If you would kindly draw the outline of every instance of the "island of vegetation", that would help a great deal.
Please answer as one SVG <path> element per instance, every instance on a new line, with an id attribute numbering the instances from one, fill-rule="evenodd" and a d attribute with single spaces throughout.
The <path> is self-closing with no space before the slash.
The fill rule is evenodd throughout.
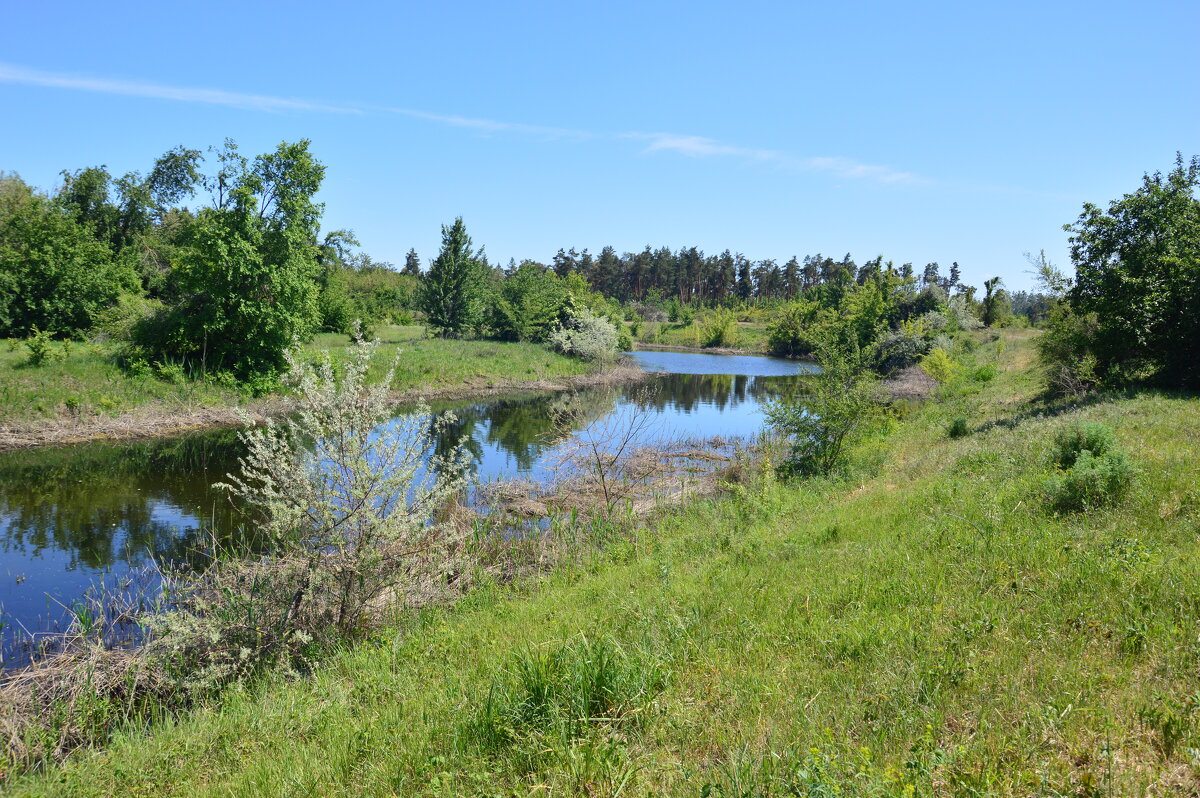
<path id="1" fill-rule="evenodd" d="M 260 534 L 254 551 L 213 551 L 205 567 L 165 576 L 169 601 L 138 619 L 146 630 L 136 650 L 106 647 L 102 624 L 82 622 L 62 648 L 0 679 L 0 728 L 8 747 L 0 778 L 11 794 L 782 795 L 1188 795 L 1200 790 L 1200 464 L 1200 357 L 1200 160 L 1178 161 L 1104 208 L 1088 204 L 1069 230 L 1074 276 L 1033 255 L 1040 292 L 1010 296 L 994 277 L 978 293 L 952 269 L 812 256 L 780 266 L 687 249 L 618 256 L 610 249 L 493 269 L 455 220 L 428 270 L 396 273 L 350 254 L 347 233 L 317 238 L 319 167 L 302 142 L 250 161 L 226 145 L 216 174 L 201 178 L 198 152 L 173 151 L 150 174 L 112 181 L 98 169 L 71 174 L 53 198 L 8 177 L 0 188 L 0 324 L 26 351 L 3 368 L 34 373 L 86 356 L 124 378 L 251 396 L 286 390 L 293 413 L 242 433 L 247 455 L 222 488 L 251 511 Z M 643 339 L 681 346 L 758 350 L 815 360 L 821 369 L 770 404 L 762 438 L 712 467 L 706 487 L 657 505 L 627 499 L 647 478 L 631 446 L 639 421 L 582 443 L 578 481 L 537 496 L 538 513 L 464 505 L 470 457 L 460 446 L 441 446 L 423 409 L 387 426 L 395 391 L 430 379 L 403 369 L 419 346 L 495 347 L 493 339 L 541 353 L 545 374 L 575 374 Z M 200 184 L 216 199 L 198 212 L 175 207 Z M 357 318 L 378 326 L 348 344 Z M 436 339 L 404 332 L 415 319 Z M 434 370 L 449 350 L 430 350 Z"/>

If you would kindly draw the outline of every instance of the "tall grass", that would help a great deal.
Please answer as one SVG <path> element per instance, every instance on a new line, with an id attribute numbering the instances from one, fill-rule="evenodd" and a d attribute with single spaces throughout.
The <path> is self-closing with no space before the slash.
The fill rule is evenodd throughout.
<path id="1" fill-rule="evenodd" d="M 1197 399 L 1149 392 L 1080 405 L 1039 403 L 1028 332 L 1005 333 L 1006 350 L 984 342 L 975 354 L 998 371 L 976 391 L 927 406 L 858 450 L 845 476 L 760 485 L 668 514 L 637 532 L 637 549 L 615 545 L 512 587 L 485 579 L 455 607 L 414 611 L 374 641 L 344 652 L 303 681 L 281 677 L 147 736 L 132 726 L 105 751 L 77 757 L 42 777 L 11 784 L 13 794 L 259 794 L 864 795 L 1099 795 L 1194 794 L 1200 786 L 1192 753 L 1200 744 L 1200 605 L 1200 466 L 1193 450 L 1200 431 Z M 1141 473 L 1121 502 L 1058 515 L 1043 502 L 1043 482 L 1054 471 L 1055 436 L 1077 422 L 1104 423 Z M 945 428 L 958 415 L 972 418 L 972 434 L 950 439 Z"/>

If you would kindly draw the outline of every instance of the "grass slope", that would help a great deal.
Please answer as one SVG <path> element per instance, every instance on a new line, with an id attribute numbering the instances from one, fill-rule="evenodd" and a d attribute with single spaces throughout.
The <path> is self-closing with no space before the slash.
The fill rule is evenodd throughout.
<path id="1" fill-rule="evenodd" d="M 1196 399 L 1147 392 L 1070 409 L 1035 406 L 1029 334 L 1013 332 L 988 349 L 1002 370 L 982 391 L 925 408 L 861 451 L 855 478 L 787 485 L 765 483 L 673 513 L 579 566 L 560 569 L 534 586 L 481 589 L 455 607 L 425 610 L 378 640 L 343 653 L 309 679 L 262 684 L 146 736 L 133 729 L 104 751 L 78 753 L 58 770 L 12 786 L 15 794 L 142 795 L 184 794 L 614 795 L 1119 795 L 1195 793 L 1200 725 L 1200 505 L 1200 406 Z M 1078 418 L 1108 423 L 1141 470 L 1132 494 L 1117 508 L 1056 518 L 1043 507 L 1041 491 L 1052 434 Z M 952 441 L 944 428 L 954 416 L 967 415 L 972 434 Z"/>
<path id="2" fill-rule="evenodd" d="M 131 376 L 116 366 L 105 346 L 74 343 L 65 359 L 55 359 L 36 367 L 26 365 L 27 353 L 24 346 L 0 349 L 0 425 L 34 422 L 72 422 L 98 417 L 114 417 L 137 410 L 168 412 L 205 407 L 226 407 L 247 404 L 249 397 L 231 388 L 204 381 L 180 378 L 173 382 L 153 375 Z M 417 388 L 484 387 L 554 379 L 583 373 L 589 368 L 584 362 L 551 352 L 540 345 L 467 340 L 428 339 L 420 326 L 384 326 L 376 331 L 383 344 L 379 354 L 381 364 L 402 353 L 393 386 L 398 392 Z M 342 349 L 350 343 L 347 335 L 320 334 L 304 349 L 307 354 Z M 55 352 L 61 352 L 61 345 L 53 344 Z"/>
<path id="3" fill-rule="evenodd" d="M 638 327 L 637 342 L 642 343 L 673 346 L 702 347 L 702 337 L 701 323 L 697 321 L 687 325 L 667 322 L 641 322 Z M 767 353 L 768 339 L 765 324 L 754 322 L 738 322 L 733 334 L 733 340 L 719 348 L 736 349 L 753 353 Z"/>

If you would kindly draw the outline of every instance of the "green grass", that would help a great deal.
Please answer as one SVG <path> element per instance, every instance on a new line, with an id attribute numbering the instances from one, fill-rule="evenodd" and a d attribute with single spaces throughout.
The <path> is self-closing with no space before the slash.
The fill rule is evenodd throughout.
<path id="1" fill-rule="evenodd" d="M 251 397 L 231 387 L 180 377 L 173 381 L 156 376 L 155 372 L 133 377 L 116 366 L 109 349 L 101 345 L 72 343 L 65 359 L 53 358 L 39 366 L 26 366 L 27 352 L 23 344 L 13 348 L 0 344 L 0 424 L 44 420 L 66 420 L 99 416 L 114 416 L 149 407 L 166 412 L 216 406 L 235 406 L 247 402 Z M 577 375 L 588 371 L 588 364 L 553 352 L 540 345 L 468 340 L 425 339 L 422 326 L 380 326 L 375 332 L 383 343 L 378 356 L 381 368 L 399 352 L 400 358 L 393 387 L 399 391 L 461 387 L 465 389 L 507 385 Z M 348 335 L 320 334 L 304 349 L 308 353 L 339 350 L 350 344 Z M 54 352 L 62 352 L 62 344 L 52 344 Z"/>
<path id="2" fill-rule="evenodd" d="M 176 382 L 161 379 L 150 372 L 136 377 L 125 373 L 114 363 L 109 349 L 102 345 L 72 343 L 65 357 L 61 343 L 51 344 L 56 356 L 39 366 L 26 365 L 27 352 L 23 344 L 13 348 L 0 341 L 0 424 L 39 420 L 64 420 L 101 416 L 114 417 L 146 406 L 159 406 L 167 410 L 236 405 L 245 400 L 245 396 L 233 389 L 197 380 L 183 379 Z"/>
<path id="3" fill-rule="evenodd" d="M 424 610 L 372 641 L 342 653 L 304 680 L 282 678 L 243 690 L 149 735 L 132 728 L 102 751 L 80 751 L 52 772 L 11 785 L 14 794 L 145 795 L 305 794 L 494 795 L 1125 795 L 1195 793 L 1200 743 L 1200 434 L 1200 400 L 1149 392 L 1072 407 L 1037 404 L 1029 333 L 1017 331 L 979 349 L 978 358 L 998 364 L 996 378 L 916 413 L 858 451 L 853 477 L 796 484 L 763 483 L 671 513 L 584 563 L 561 568 L 534 585 L 480 588 L 456 606 Z M 1043 505 L 1056 434 L 1078 421 L 1105 423 L 1140 471 L 1124 502 L 1101 510 L 1055 515 Z M 952 440 L 945 427 L 959 415 L 969 419 L 970 433 Z"/>
<path id="4" fill-rule="evenodd" d="M 701 346 L 702 337 L 699 320 L 688 325 L 666 322 L 641 322 L 636 341 L 643 343 L 696 347 Z M 766 324 L 754 322 L 737 322 L 734 343 L 723 347 L 743 350 L 748 352 L 763 353 L 767 351 Z"/>

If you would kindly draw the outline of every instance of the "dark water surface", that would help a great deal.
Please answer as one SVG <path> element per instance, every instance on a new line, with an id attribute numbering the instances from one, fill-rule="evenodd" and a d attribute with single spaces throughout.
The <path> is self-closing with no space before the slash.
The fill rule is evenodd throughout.
<path id="1" fill-rule="evenodd" d="M 223 430 L 163 440 L 122 444 L 98 443 L 0 454 L 0 652 L 9 664 L 23 660 L 17 640 L 66 628 L 73 608 L 89 591 L 119 592 L 154 579 L 155 563 L 182 561 L 202 546 L 201 537 L 242 535 L 229 498 L 210 487 L 234 468 L 242 447 L 234 430 Z M 464 437 L 474 458 L 477 478 L 484 481 L 510 478 L 543 479 L 557 447 L 574 433 L 641 406 L 654 416 L 644 442 L 673 438 L 752 437 L 762 428 L 762 403 L 795 383 L 797 375 L 815 370 L 811 365 L 763 357 L 648 351 L 632 354 L 649 371 L 658 372 L 644 383 L 557 394 L 520 394 L 484 402 L 462 402 L 434 407 L 435 412 L 453 411 L 457 420 L 445 438 L 447 446 Z"/>

